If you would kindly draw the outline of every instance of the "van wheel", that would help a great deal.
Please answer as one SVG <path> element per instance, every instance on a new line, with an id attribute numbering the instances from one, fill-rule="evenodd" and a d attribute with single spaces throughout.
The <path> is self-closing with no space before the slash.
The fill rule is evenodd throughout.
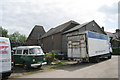
<path id="1" fill-rule="evenodd" d="M 13 64 L 14 68 L 15 66 L 15 61 Z"/>
<path id="2" fill-rule="evenodd" d="M 39 65 L 38 68 L 41 68 L 42 66 L 43 65 Z"/>
<path id="3" fill-rule="evenodd" d="M 2 76 L 2 79 L 0 78 L 2 80 L 6 79 L 7 80 L 8 78 L 8 76 Z"/>
<path id="4" fill-rule="evenodd" d="M 11 72 L 8 73 L 4 74 L 6 75 L 2 75 L 2 79 L 0 80 L 7 80 L 8 78 L 11 74 Z M 0 76 L 0 78 L 1 78 L 1 77 Z"/>
<path id="5" fill-rule="evenodd" d="M 26 71 L 28 69 L 28 65 L 25 63 L 23 63 L 23 67 Z"/>

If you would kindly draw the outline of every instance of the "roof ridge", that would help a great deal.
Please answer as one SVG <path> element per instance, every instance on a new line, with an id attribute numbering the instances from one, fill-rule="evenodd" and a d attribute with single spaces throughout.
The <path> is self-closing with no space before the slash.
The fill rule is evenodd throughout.
<path id="1" fill-rule="evenodd" d="M 82 24 L 78 25 L 77 26 L 72 28 L 67 31 L 63 32 L 66 33 L 71 32 L 73 30 L 79 29 L 77 27 L 81 28 L 82 27 L 90 23 L 94 21 L 95 22 L 93 19 L 92 21 L 86 22 Z M 78 26 L 80 26 L 82 26 L 80 27 Z"/>
<path id="2" fill-rule="evenodd" d="M 65 29 L 64 28 L 66 28 L 70 24 L 72 23 L 80 24 L 72 20 L 69 21 L 64 23 L 54 28 L 52 28 L 46 32 L 46 34 L 43 35 L 42 38 L 52 35 L 53 34 L 60 32 Z M 52 30 L 53 30 L 53 33 Z M 54 30 L 53 29 L 54 29 Z M 51 32 L 50 31 L 51 31 Z"/>
<path id="3" fill-rule="evenodd" d="M 44 26 L 38 25 L 33 26 L 36 27 L 42 27 Z"/>

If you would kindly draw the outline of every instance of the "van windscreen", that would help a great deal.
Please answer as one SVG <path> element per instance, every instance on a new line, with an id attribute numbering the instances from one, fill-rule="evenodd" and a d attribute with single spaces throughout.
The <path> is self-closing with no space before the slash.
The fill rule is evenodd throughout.
<path id="1" fill-rule="evenodd" d="M 41 54 L 40 48 L 33 48 L 29 50 L 29 53 L 32 54 Z"/>

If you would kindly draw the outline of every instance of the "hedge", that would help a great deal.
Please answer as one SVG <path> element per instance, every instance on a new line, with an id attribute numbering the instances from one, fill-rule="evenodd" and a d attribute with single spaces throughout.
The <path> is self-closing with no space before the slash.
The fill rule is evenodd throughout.
<path id="1" fill-rule="evenodd" d="M 112 47 L 113 52 L 111 53 L 114 55 L 120 55 L 120 47 Z"/>

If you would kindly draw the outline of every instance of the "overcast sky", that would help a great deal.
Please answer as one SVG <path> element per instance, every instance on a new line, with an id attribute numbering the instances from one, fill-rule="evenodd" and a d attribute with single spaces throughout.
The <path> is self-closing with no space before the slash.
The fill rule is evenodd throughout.
<path id="1" fill-rule="evenodd" d="M 4 28 L 8 30 L 9 34 L 11 34 L 16 31 L 18 31 L 22 34 L 25 34 L 27 37 L 35 25 L 39 25 L 44 26 L 44 27 L 47 32 L 50 28 L 54 27 L 53 28 L 70 20 L 73 20 L 79 22 L 80 24 L 94 20 L 100 25 L 100 27 L 104 26 L 106 31 L 113 32 L 118 28 L 118 1 L 120 0 L 0 0 L 0 25 Z"/>

